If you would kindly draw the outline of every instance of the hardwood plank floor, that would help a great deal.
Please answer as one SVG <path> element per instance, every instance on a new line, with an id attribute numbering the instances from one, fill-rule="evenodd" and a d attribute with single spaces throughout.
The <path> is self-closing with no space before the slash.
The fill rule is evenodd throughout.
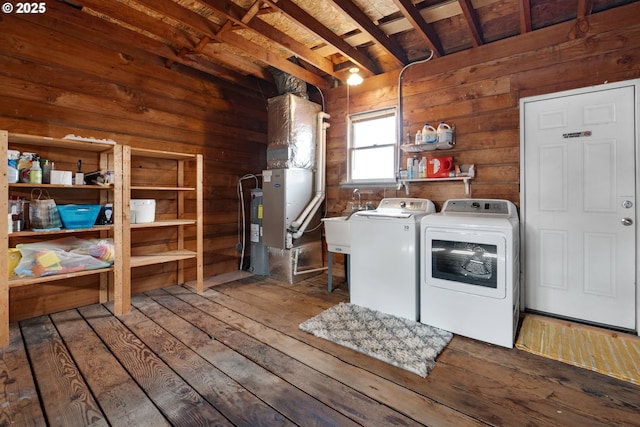
<path id="1" fill-rule="evenodd" d="M 326 273 L 293 285 L 256 277 L 248 277 L 210 287 L 202 296 L 187 287 L 170 287 L 134 296 L 132 313 L 114 318 L 112 304 L 89 306 L 11 324 L 11 343 L 0 351 L 0 426 L 164 426 L 234 425 L 239 426 L 347 426 L 351 425 L 512 426 L 640 426 L 640 386 L 522 352 L 455 336 L 426 379 L 298 330 L 299 323 L 348 298 L 343 286 L 328 294 Z"/>

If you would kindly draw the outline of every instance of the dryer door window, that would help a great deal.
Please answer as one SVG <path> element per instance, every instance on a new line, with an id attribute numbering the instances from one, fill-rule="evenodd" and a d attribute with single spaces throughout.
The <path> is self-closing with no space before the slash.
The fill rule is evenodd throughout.
<path id="1" fill-rule="evenodd" d="M 461 242 L 445 240 L 433 240 L 431 253 L 432 259 L 432 273 L 433 277 L 440 279 L 466 283 L 473 285 L 496 289 L 498 285 L 497 280 L 498 275 L 497 266 L 498 253 L 496 245 L 481 244 L 472 242 Z"/>
<path id="2" fill-rule="evenodd" d="M 506 266 L 505 262 L 506 240 L 503 235 L 493 233 L 483 234 L 470 234 L 453 231 L 436 231 L 427 229 L 424 237 L 426 241 L 424 247 L 423 261 L 426 284 L 432 286 L 473 294 L 497 298 L 506 298 Z"/>

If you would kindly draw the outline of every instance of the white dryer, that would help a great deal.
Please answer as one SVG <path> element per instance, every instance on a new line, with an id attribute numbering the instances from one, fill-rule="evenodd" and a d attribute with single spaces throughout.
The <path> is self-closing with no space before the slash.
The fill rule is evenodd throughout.
<path id="1" fill-rule="evenodd" d="M 453 199 L 447 201 L 440 213 L 424 217 L 421 221 L 421 268 L 420 321 L 464 336 L 507 347 L 513 347 L 519 317 L 520 273 L 519 246 L 519 221 L 515 205 L 508 200 L 482 199 Z"/>
<path id="2" fill-rule="evenodd" d="M 424 216 L 435 212 L 435 205 L 428 199 L 419 199 L 385 198 L 380 203 L 377 209 L 357 212 L 350 219 L 351 240 L 350 271 L 350 302 L 354 304 L 412 320 L 417 321 L 419 316 L 419 296 L 420 276 L 419 272 L 420 230 L 420 221 Z"/>

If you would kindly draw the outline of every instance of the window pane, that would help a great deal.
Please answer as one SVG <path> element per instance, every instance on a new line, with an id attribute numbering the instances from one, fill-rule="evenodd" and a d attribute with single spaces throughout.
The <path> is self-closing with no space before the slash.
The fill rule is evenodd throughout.
<path id="1" fill-rule="evenodd" d="M 394 158 L 395 146 L 387 146 L 367 149 L 353 150 L 352 167 L 351 180 L 395 179 L 394 162 Z"/>
<path id="2" fill-rule="evenodd" d="M 390 144 L 394 143 L 396 138 L 395 133 L 396 122 L 394 114 L 379 118 L 374 118 L 363 120 L 358 120 L 353 122 L 353 147 L 357 148 L 369 146 Z"/>
<path id="3" fill-rule="evenodd" d="M 387 182 L 395 180 L 397 156 L 396 133 L 396 112 L 395 107 L 354 114 L 349 116 L 349 154 L 348 177 L 349 182 L 367 181 L 373 183 L 383 181 Z"/>

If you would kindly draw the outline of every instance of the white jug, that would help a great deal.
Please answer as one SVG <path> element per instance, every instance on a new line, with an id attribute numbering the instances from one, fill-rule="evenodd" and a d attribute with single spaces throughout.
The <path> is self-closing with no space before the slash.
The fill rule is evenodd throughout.
<path id="1" fill-rule="evenodd" d="M 437 133 L 437 149 L 449 149 L 453 148 L 454 144 L 455 144 L 453 136 L 453 129 L 447 124 L 441 121 L 436 131 Z"/>

